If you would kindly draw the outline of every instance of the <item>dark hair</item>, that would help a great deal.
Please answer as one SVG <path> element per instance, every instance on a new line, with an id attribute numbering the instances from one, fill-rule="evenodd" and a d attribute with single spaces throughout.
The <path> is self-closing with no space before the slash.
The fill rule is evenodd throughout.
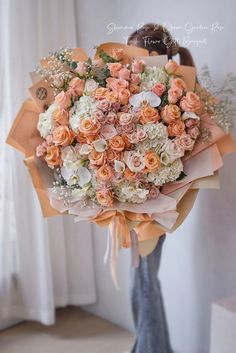
<path id="1" fill-rule="evenodd" d="M 169 31 L 164 27 L 160 25 L 152 23 L 148 23 L 150 24 L 146 24 L 132 33 L 129 37 L 127 43 L 129 45 L 137 46 L 146 49 L 150 52 L 155 51 L 161 55 L 167 55 L 170 60 L 174 55 L 179 54 L 180 58 L 180 65 L 195 66 L 194 61 L 190 52 L 186 47 L 180 47 L 176 40 L 173 39 Z"/>

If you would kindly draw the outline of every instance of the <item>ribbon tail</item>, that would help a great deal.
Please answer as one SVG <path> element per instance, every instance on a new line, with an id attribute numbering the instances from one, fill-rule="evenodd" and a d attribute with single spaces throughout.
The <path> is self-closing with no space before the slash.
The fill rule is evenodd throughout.
<path id="1" fill-rule="evenodd" d="M 135 268 L 139 267 L 140 258 L 139 255 L 139 247 L 138 238 L 137 234 L 134 229 L 130 231 L 131 241 L 131 248 L 132 262 L 132 266 Z"/>
<path id="2" fill-rule="evenodd" d="M 117 226 L 115 217 L 114 217 L 111 222 L 110 228 L 111 240 L 111 248 L 110 265 L 110 269 L 113 282 L 115 286 L 116 290 L 120 290 L 118 283 L 117 276 L 117 247 L 119 246 L 117 237 L 116 230 Z"/>
<path id="3" fill-rule="evenodd" d="M 110 248 L 110 238 L 111 236 L 109 228 L 108 227 L 107 237 L 106 252 L 105 250 L 104 259 L 103 257 L 104 264 L 107 264 L 109 256 Z"/>

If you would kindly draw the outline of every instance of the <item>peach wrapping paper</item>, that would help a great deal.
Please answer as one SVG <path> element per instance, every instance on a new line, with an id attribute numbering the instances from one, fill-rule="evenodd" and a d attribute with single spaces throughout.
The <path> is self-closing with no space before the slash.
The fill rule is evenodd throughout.
<path id="1" fill-rule="evenodd" d="M 188 176 L 184 182 L 174 182 L 164 187 L 158 199 L 151 203 L 147 213 L 147 202 L 143 205 L 117 205 L 117 208 L 101 212 L 99 208 L 91 210 L 79 210 L 77 204 L 69 212 L 78 215 L 78 220 L 87 219 L 94 222 L 103 227 L 108 227 L 112 234 L 113 248 L 113 261 L 119 247 L 130 247 L 132 240 L 129 232 L 134 230 L 137 236 L 139 251 L 142 256 L 149 254 L 157 244 L 159 237 L 167 231 L 172 233 L 184 221 L 194 204 L 199 188 L 219 188 L 218 176 L 216 172 L 222 165 L 222 158 L 226 153 L 236 152 L 236 146 L 230 134 L 225 134 L 211 119 L 204 117 L 202 126 L 211 128 L 212 136 L 209 144 L 198 142 L 191 153 L 184 161 L 184 167 L 188 172 Z M 50 204 L 50 189 L 52 185 L 53 173 L 46 165 L 35 156 L 36 147 L 42 140 L 36 128 L 39 114 L 44 108 L 52 102 L 53 98 L 50 88 L 46 83 L 38 80 L 36 76 L 32 76 L 36 80 L 29 90 L 31 98 L 23 103 L 21 108 L 17 115 L 7 138 L 6 142 L 21 152 L 25 155 L 25 163 L 32 178 L 33 184 L 39 199 L 44 217 L 48 217 L 68 212 L 68 208 L 58 200 L 51 198 Z M 140 57 L 154 65 L 162 65 L 168 59 L 164 57 L 149 57 L 147 50 L 118 43 L 104 43 L 97 49 L 96 58 L 100 47 L 110 55 L 113 48 L 121 47 L 125 52 L 125 62 L 130 62 L 131 57 Z M 196 73 L 194 68 L 181 65 L 177 72 L 185 81 L 189 90 L 194 89 Z M 73 50 L 73 56 L 75 60 L 86 60 L 88 57 L 81 47 Z M 35 91 L 41 87 L 45 88 L 47 92 L 45 99 L 39 99 Z M 114 262 L 112 265 L 113 277 L 115 277 Z M 47 59 L 41 64 L 48 65 Z"/>

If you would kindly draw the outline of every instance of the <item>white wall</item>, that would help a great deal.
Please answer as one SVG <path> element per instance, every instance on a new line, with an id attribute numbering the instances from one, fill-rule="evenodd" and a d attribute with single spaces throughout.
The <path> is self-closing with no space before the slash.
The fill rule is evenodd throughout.
<path id="1" fill-rule="evenodd" d="M 236 169 L 236 156 L 230 156 L 225 159 L 225 167 L 221 174 L 222 186 L 221 191 L 201 191 L 195 206 L 188 219 L 176 233 L 168 236 L 164 249 L 161 268 L 161 277 L 170 330 L 171 338 L 175 351 L 183 353 L 207 353 L 209 349 L 209 332 L 211 303 L 220 298 L 236 294 L 236 219 L 235 215 L 236 201 L 235 175 Z M 210 26 L 217 22 L 225 29 L 214 34 L 209 30 L 195 30 L 190 37 L 195 40 L 207 39 L 207 44 L 193 44 L 189 46 L 199 69 L 207 62 L 217 83 L 221 82 L 225 74 L 229 71 L 236 71 L 235 12 L 235 0 L 215 1 L 197 1 L 181 0 L 173 2 L 121 0 L 117 1 L 104 0 L 97 2 L 90 0 L 81 0 L 77 2 L 76 13 L 78 20 L 78 44 L 90 52 L 93 45 L 108 41 L 123 41 L 132 30 L 117 30 L 108 36 L 106 26 L 113 21 L 118 26 L 137 27 L 138 24 L 152 21 L 162 24 L 168 22 L 176 26 L 183 26 L 187 23 L 194 25 Z M 103 266 L 102 257 L 105 250 L 105 243 L 106 231 L 96 228 L 94 239 L 96 277 L 98 292 L 98 302 L 90 310 L 124 326 L 132 329 L 132 323 L 129 302 L 129 279 L 130 259 L 127 251 L 122 252 L 119 262 L 119 275 L 122 291 L 117 294 L 113 288 L 108 269 Z M 172 30 L 175 37 L 180 38 L 180 44 L 187 35 L 186 30 Z"/>

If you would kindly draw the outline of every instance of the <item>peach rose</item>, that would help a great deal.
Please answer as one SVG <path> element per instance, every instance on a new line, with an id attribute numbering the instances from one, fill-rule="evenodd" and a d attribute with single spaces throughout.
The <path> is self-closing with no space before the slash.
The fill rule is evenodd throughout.
<path id="1" fill-rule="evenodd" d="M 142 141 L 146 139 L 147 135 L 146 131 L 140 128 L 138 128 L 136 134 L 137 139 L 138 141 Z"/>
<path id="2" fill-rule="evenodd" d="M 176 120 L 168 125 L 168 133 L 170 137 L 178 136 L 182 134 L 185 130 L 185 126 L 184 122 L 179 119 Z"/>
<path id="3" fill-rule="evenodd" d="M 135 124 L 131 123 L 130 124 L 124 125 L 122 127 L 122 132 L 126 134 L 131 134 L 133 132 L 135 128 Z"/>
<path id="4" fill-rule="evenodd" d="M 85 81 L 76 77 L 72 79 L 69 84 L 69 88 L 68 92 L 73 96 L 81 96 L 83 93 L 84 88 L 85 84 Z"/>
<path id="5" fill-rule="evenodd" d="M 160 120 L 160 116 L 159 115 L 158 110 L 150 106 L 145 106 L 147 107 L 142 108 L 140 114 L 141 112 L 140 121 L 143 124 L 150 123 L 154 123 Z"/>
<path id="6" fill-rule="evenodd" d="M 122 79 L 126 80 L 130 80 L 130 74 L 131 74 L 130 70 L 124 67 L 125 68 L 122 68 L 119 72 L 119 78 Z"/>
<path id="7" fill-rule="evenodd" d="M 199 120 L 190 118 L 188 119 L 186 119 L 185 122 L 185 126 L 188 128 L 192 128 L 194 126 L 199 126 L 200 123 Z"/>
<path id="8" fill-rule="evenodd" d="M 132 148 L 131 147 L 131 143 L 127 134 L 123 134 L 121 135 L 123 139 L 125 144 L 125 148 L 128 149 Z"/>
<path id="9" fill-rule="evenodd" d="M 194 112 L 195 112 L 201 108 L 202 107 L 202 103 L 199 96 L 193 92 L 187 92 L 186 96 L 183 97 L 180 102 L 180 106 L 183 111 Z"/>
<path id="10" fill-rule="evenodd" d="M 120 125 L 127 125 L 133 122 L 133 118 L 132 114 L 128 113 L 120 113 L 119 116 L 119 121 Z"/>
<path id="11" fill-rule="evenodd" d="M 98 203 L 102 206 L 107 207 L 111 207 L 113 204 L 112 192 L 110 191 L 106 191 L 100 190 L 96 192 L 96 196 Z"/>
<path id="12" fill-rule="evenodd" d="M 100 126 L 99 122 L 95 122 L 90 118 L 85 118 L 81 120 L 79 128 L 79 131 L 85 135 L 96 135 L 100 128 Z"/>
<path id="13" fill-rule="evenodd" d="M 134 84 L 130 84 L 129 91 L 130 89 L 131 94 L 136 94 L 140 92 L 140 86 Z"/>
<path id="14" fill-rule="evenodd" d="M 110 90 L 111 89 L 111 85 L 119 78 L 109 77 L 106 79 L 107 86 Z"/>
<path id="15" fill-rule="evenodd" d="M 166 69 L 167 73 L 171 74 L 175 73 L 179 66 L 177 62 L 172 60 L 170 60 L 166 63 L 165 67 L 165 71 Z"/>
<path id="16" fill-rule="evenodd" d="M 120 60 L 123 59 L 125 54 L 124 49 L 120 48 L 113 48 L 111 52 L 111 56 L 116 60 Z"/>
<path id="17" fill-rule="evenodd" d="M 130 170 L 136 173 L 143 171 L 145 167 L 145 164 L 144 159 L 141 153 L 134 151 L 126 151 L 124 154 L 124 160 L 126 164 Z"/>
<path id="18" fill-rule="evenodd" d="M 52 136 L 52 134 L 49 134 L 46 138 L 46 142 L 48 146 L 51 145 L 53 145 Z"/>
<path id="19" fill-rule="evenodd" d="M 141 79 L 139 75 L 140 74 L 136 74 L 132 73 L 131 76 L 131 83 L 137 85 L 140 83 Z"/>
<path id="20" fill-rule="evenodd" d="M 100 123 L 105 123 L 106 119 L 105 115 L 101 110 L 97 110 L 92 113 L 94 114 L 92 114 L 95 119 Z"/>
<path id="21" fill-rule="evenodd" d="M 77 63 L 77 66 L 75 70 L 78 74 L 84 76 L 82 75 L 86 75 L 87 71 L 87 64 L 84 62 L 81 61 Z"/>
<path id="22" fill-rule="evenodd" d="M 129 99 L 130 95 L 131 95 L 129 90 L 124 88 L 125 89 L 121 89 L 118 94 L 119 102 L 123 105 L 125 105 L 129 103 Z"/>
<path id="23" fill-rule="evenodd" d="M 174 86 L 172 87 L 168 90 L 168 101 L 170 104 L 174 104 L 181 98 L 183 93 L 182 89 L 181 89 L 177 87 Z"/>
<path id="24" fill-rule="evenodd" d="M 188 134 L 192 137 L 190 138 L 197 139 L 198 135 L 199 137 L 200 132 L 199 128 L 197 126 L 193 126 L 193 127 L 187 130 Z"/>
<path id="25" fill-rule="evenodd" d="M 157 154 L 152 151 L 149 151 L 145 153 L 144 158 L 144 162 L 146 167 L 149 171 L 153 171 L 160 167 L 160 159 Z"/>
<path id="26" fill-rule="evenodd" d="M 149 193 L 148 197 L 151 199 L 156 199 L 160 193 L 160 191 L 157 187 L 153 186 L 149 191 Z"/>
<path id="27" fill-rule="evenodd" d="M 108 88 L 100 87 L 98 87 L 95 91 L 94 93 L 94 97 L 99 100 L 104 99 L 107 92 L 109 91 Z"/>
<path id="28" fill-rule="evenodd" d="M 52 140 L 55 145 L 64 147 L 70 145 L 73 141 L 74 137 L 75 137 L 73 132 L 70 130 L 68 126 L 60 125 L 53 130 L 52 136 Z"/>
<path id="29" fill-rule="evenodd" d="M 112 91 L 110 91 L 105 94 L 105 98 L 112 103 L 114 103 L 118 101 L 118 94 Z"/>
<path id="30" fill-rule="evenodd" d="M 114 136 L 110 141 L 109 139 L 109 144 L 112 149 L 118 152 L 119 152 L 123 151 L 125 147 L 125 143 L 122 137 L 118 135 L 116 136 Z"/>
<path id="31" fill-rule="evenodd" d="M 100 166 L 104 164 L 105 158 L 105 153 L 103 152 L 97 152 L 95 149 L 91 151 L 89 155 L 89 159 L 91 164 L 96 166 Z"/>
<path id="32" fill-rule="evenodd" d="M 110 109 L 111 105 L 111 102 L 109 100 L 105 99 L 101 99 L 99 102 L 98 106 L 102 111 L 106 112 Z"/>
<path id="33" fill-rule="evenodd" d="M 157 83 L 156 85 L 152 87 L 152 92 L 154 92 L 157 96 L 161 97 L 163 93 L 164 93 L 166 89 L 165 85 L 161 84 L 162 83 Z"/>
<path id="34" fill-rule="evenodd" d="M 128 112 L 130 108 L 129 105 L 122 105 L 124 106 L 120 106 L 120 112 L 124 112 L 127 113 Z"/>
<path id="35" fill-rule="evenodd" d="M 118 93 L 123 89 L 126 89 L 127 88 L 129 84 L 128 81 L 127 81 L 123 79 L 116 79 L 112 81 L 110 86 L 112 90 Z"/>
<path id="36" fill-rule="evenodd" d="M 186 84 L 182 79 L 178 78 L 175 78 L 171 80 L 171 87 L 176 87 L 184 91 L 188 89 L 187 88 Z"/>
<path id="37" fill-rule="evenodd" d="M 106 116 L 106 122 L 109 124 L 114 124 L 116 120 L 117 116 L 116 113 L 111 111 L 112 112 L 108 112 L 108 114 Z"/>
<path id="38" fill-rule="evenodd" d="M 133 172 L 127 167 L 124 172 L 124 178 L 129 181 L 132 181 L 136 179 L 137 173 Z"/>
<path id="39" fill-rule="evenodd" d="M 190 136 L 189 134 L 184 133 L 178 137 L 175 141 L 175 142 L 178 146 L 184 150 L 192 150 L 194 146 L 194 142 L 195 142 Z"/>
<path id="40" fill-rule="evenodd" d="M 68 125 L 69 121 L 69 112 L 65 109 L 57 109 L 53 112 L 52 116 L 53 114 L 53 119 L 56 124 L 61 125 Z"/>
<path id="41" fill-rule="evenodd" d="M 98 139 L 99 139 L 99 135 L 97 134 L 87 134 L 89 135 L 85 135 L 86 142 L 87 144 L 91 144 Z"/>
<path id="42" fill-rule="evenodd" d="M 65 109 L 69 108 L 71 104 L 71 100 L 70 96 L 67 92 L 63 91 L 62 91 L 55 97 L 55 101 L 61 109 Z"/>
<path id="43" fill-rule="evenodd" d="M 106 155 L 108 163 L 109 162 L 114 162 L 114 160 L 119 160 L 120 158 L 120 153 L 113 150 L 114 149 L 108 148 L 110 149 L 106 150 Z"/>
<path id="44" fill-rule="evenodd" d="M 124 49 L 120 48 L 113 48 L 112 51 L 111 56 L 116 60 L 120 60 L 124 58 L 125 52 L 124 54 Z"/>
<path id="45" fill-rule="evenodd" d="M 87 142 L 85 136 L 81 133 L 80 132 L 76 135 L 76 139 L 78 143 L 82 144 L 86 144 Z"/>
<path id="46" fill-rule="evenodd" d="M 108 63 L 107 65 L 109 70 L 112 77 L 119 77 L 119 72 L 122 68 L 122 65 L 119 63 Z"/>
<path id="47" fill-rule="evenodd" d="M 101 166 L 98 170 L 97 169 L 96 178 L 99 180 L 105 182 L 111 181 L 113 175 L 111 167 L 106 165 Z"/>
<path id="48" fill-rule="evenodd" d="M 145 65 L 144 61 L 139 59 L 135 59 L 135 61 L 134 59 L 131 65 L 131 68 L 132 72 L 138 74 L 138 73 L 142 73 L 144 71 Z"/>
<path id="49" fill-rule="evenodd" d="M 101 69 L 103 68 L 105 64 L 104 65 L 104 61 L 100 58 L 96 58 L 98 59 L 92 59 L 92 65 L 93 65 Z"/>
<path id="50" fill-rule="evenodd" d="M 61 164 L 61 155 L 60 148 L 57 146 L 51 146 L 47 148 L 47 152 L 45 158 L 45 160 L 50 168 L 54 168 L 56 166 L 60 166 Z"/>
<path id="51" fill-rule="evenodd" d="M 39 157 L 44 157 L 47 151 L 48 146 L 45 140 L 44 142 L 36 147 L 36 156 Z"/>
<path id="52" fill-rule="evenodd" d="M 166 122 L 167 124 L 171 124 L 169 123 L 173 122 L 181 116 L 181 112 L 178 106 L 170 104 L 171 105 L 167 105 L 164 107 L 163 108 L 161 112 L 161 117 L 165 123 Z"/>

